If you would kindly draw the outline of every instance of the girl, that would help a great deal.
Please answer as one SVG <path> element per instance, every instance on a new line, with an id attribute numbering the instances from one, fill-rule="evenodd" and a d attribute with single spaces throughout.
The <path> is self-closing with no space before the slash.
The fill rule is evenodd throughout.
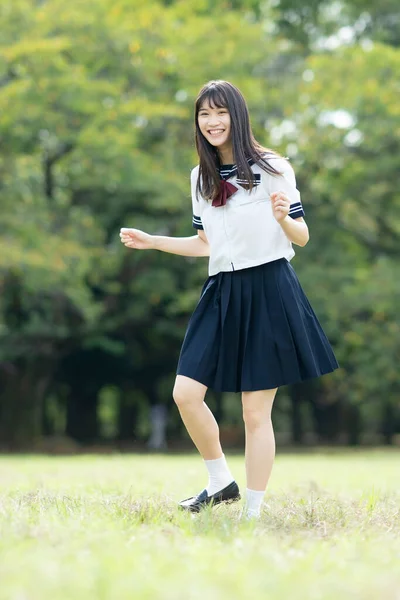
<path id="1" fill-rule="evenodd" d="M 309 235 L 293 169 L 285 159 L 261 146 L 252 135 L 246 102 L 238 89 L 227 81 L 210 81 L 201 90 L 195 103 L 195 135 L 199 164 L 191 172 L 191 188 L 195 237 L 179 238 L 151 235 L 136 229 L 121 229 L 121 242 L 130 249 L 153 249 L 188 256 L 209 256 L 209 276 L 203 287 L 199 301 L 189 322 L 179 358 L 173 396 L 189 434 L 205 462 L 209 476 L 208 486 L 198 494 L 180 502 L 181 509 L 197 512 L 206 505 L 240 500 L 239 489 L 229 469 L 220 444 L 218 425 L 204 400 L 208 388 L 225 392 L 241 392 L 245 433 L 246 500 L 244 514 L 248 518 L 258 518 L 275 456 L 275 441 L 270 415 L 277 388 L 331 372 L 338 367 L 333 351 L 300 285 L 290 262 L 294 255 L 292 243 L 303 247 L 308 241 Z"/>

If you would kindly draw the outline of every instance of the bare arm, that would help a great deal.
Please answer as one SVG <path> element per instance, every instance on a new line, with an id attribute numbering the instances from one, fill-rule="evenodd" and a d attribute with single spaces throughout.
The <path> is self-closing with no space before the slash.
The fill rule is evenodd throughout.
<path id="1" fill-rule="evenodd" d="M 305 246 L 309 240 L 309 233 L 307 224 L 302 217 L 294 219 L 289 216 L 290 200 L 284 192 L 279 191 L 271 194 L 272 208 L 274 216 L 277 221 L 290 241 L 300 246 Z"/>
<path id="2" fill-rule="evenodd" d="M 300 246 L 305 246 L 309 240 L 309 234 L 307 225 L 302 217 L 292 218 L 289 214 L 292 205 L 301 208 L 300 194 L 296 186 L 296 180 L 294 171 L 290 164 L 284 159 L 280 159 L 273 164 L 282 172 L 282 176 L 272 178 L 270 182 L 270 187 L 271 191 L 270 196 L 272 204 L 273 215 L 282 228 L 289 241 Z"/>
<path id="3" fill-rule="evenodd" d="M 309 234 L 308 227 L 306 223 L 302 217 L 295 219 L 291 218 L 290 216 L 286 216 L 280 223 L 283 230 L 290 241 L 300 246 L 305 246 L 309 240 Z"/>
<path id="4" fill-rule="evenodd" d="M 122 228 L 120 234 L 121 242 L 128 248 L 143 250 L 148 249 L 154 249 L 174 254 L 185 256 L 209 256 L 210 253 L 208 241 L 203 230 L 198 230 L 198 234 L 190 237 L 176 237 L 152 235 L 137 229 L 129 228 Z"/>
<path id="5" fill-rule="evenodd" d="M 186 256 L 209 256 L 210 254 L 209 245 L 206 237 L 203 231 L 199 230 L 199 234 L 189 237 L 183 238 L 160 236 L 153 236 L 155 249 L 166 252 Z"/>

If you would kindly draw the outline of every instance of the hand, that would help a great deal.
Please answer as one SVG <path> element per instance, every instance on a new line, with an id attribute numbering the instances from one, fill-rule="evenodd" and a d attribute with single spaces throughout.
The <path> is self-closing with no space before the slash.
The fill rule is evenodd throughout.
<path id="1" fill-rule="evenodd" d="M 289 213 L 290 207 L 290 200 L 283 192 L 279 191 L 277 192 L 273 192 L 270 196 L 272 204 L 273 215 L 278 222 L 283 221 Z"/>
<path id="2" fill-rule="evenodd" d="M 137 229 L 129 228 L 122 228 L 120 231 L 120 235 L 121 241 L 126 247 L 141 250 L 150 249 L 154 249 L 154 236 L 148 234 L 143 231 Z"/>

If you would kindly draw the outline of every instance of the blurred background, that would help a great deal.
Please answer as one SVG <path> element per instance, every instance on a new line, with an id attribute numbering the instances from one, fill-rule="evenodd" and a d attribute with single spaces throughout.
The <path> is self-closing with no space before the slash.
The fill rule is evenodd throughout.
<path id="1" fill-rule="evenodd" d="M 400 17 L 399 0 L 242 0 L 223 1 L 87 0 L 6 0 L 0 1 L 0 447 L 4 450 L 38 449 L 60 451 L 103 448 L 172 450 L 192 447 L 171 397 L 175 370 L 185 329 L 207 274 L 207 259 L 194 259 L 153 252 L 137 252 L 124 248 L 119 241 L 119 227 L 135 227 L 153 233 L 177 236 L 195 235 L 191 226 L 190 169 L 197 163 L 193 137 L 193 102 L 200 87 L 210 79 L 226 79 L 240 87 L 248 102 L 256 139 L 292 159 L 312 238 L 307 246 L 298 249 L 293 264 L 335 350 L 342 369 L 321 379 L 281 389 L 275 402 L 274 420 L 279 444 L 400 444 L 400 324 L 398 315 L 400 291 Z M 207 399 L 221 425 L 222 439 L 227 446 L 243 445 L 240 395 L 208 393 Z"/>

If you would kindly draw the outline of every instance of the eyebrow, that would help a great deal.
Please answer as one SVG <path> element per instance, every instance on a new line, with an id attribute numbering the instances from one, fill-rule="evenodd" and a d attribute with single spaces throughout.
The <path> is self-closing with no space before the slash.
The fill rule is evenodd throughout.
<path id="1" fill-rule="evenodd" d="M 227 110 L 227 107 L 226 107 L 220 106 L 222 107 L 203 107 L 199 109 L 199 112 L 211 110 L 215 109 L 218 110 Z"/>

